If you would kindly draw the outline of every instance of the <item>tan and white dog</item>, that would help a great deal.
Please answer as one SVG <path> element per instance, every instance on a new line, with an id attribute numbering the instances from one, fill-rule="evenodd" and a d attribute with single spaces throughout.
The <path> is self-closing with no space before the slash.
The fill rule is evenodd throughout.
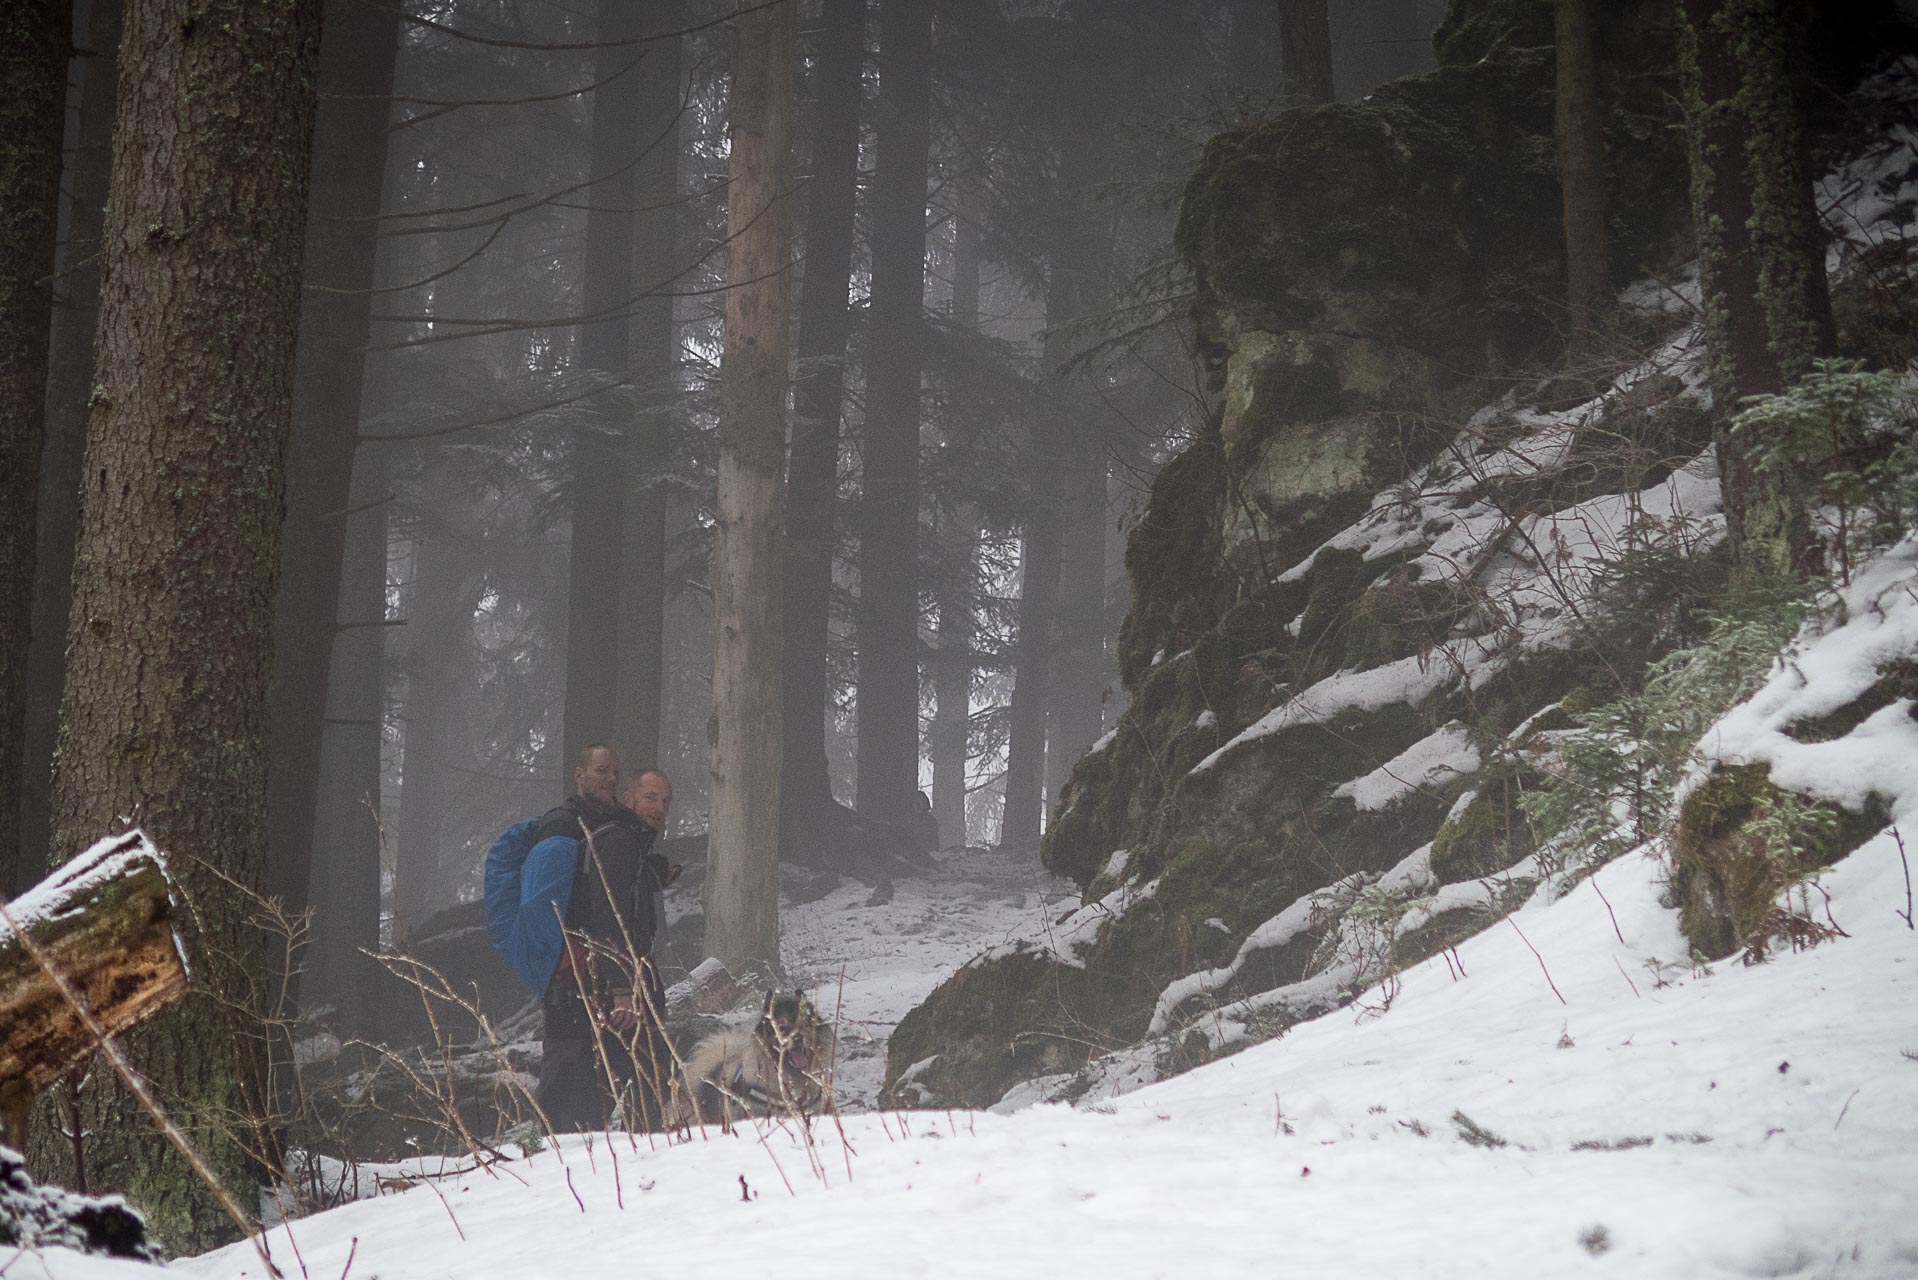
<path id="1" fill-rule="evenodd" d="M 802 993 L 769 992 L 759 1019 L 752 1029 L 722 1031 L 701 1040 L 684 1063 L 674 1103 L 674 1124 L 682 1128 L 698 1123 L 728 1124 L 746 1115 L 810 1114 L 818 1110 L 829 1096 L 834 1049 L 833 1032 Z"/>

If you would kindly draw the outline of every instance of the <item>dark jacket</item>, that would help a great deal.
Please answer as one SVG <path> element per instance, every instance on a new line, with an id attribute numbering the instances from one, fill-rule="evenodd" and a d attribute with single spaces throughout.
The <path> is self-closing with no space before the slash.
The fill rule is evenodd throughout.
<path id="1" fill-rule="evenodd" d="M 651 851 L 657 834 L 631 810 L 621 805 L 602 806 L 576 793 L 544 816 L 535 840 L 557 835 L 580 841 L 579 857 L 566 916 L 567 927 L 622 955 L 629 941 L 639 956 L 649 953 L 657 925 L 654 914 L 654 894 L 663 884 L 668 869 L 664 858 Z"/>

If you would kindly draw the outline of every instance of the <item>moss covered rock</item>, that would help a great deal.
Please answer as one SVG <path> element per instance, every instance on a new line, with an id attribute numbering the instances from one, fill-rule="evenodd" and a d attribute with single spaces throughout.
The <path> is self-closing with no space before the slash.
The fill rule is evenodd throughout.
<path id="1" fill-rule="evenodd" d="M 1760 935 L 1781 892 L 1811 872 L 1832 864 L 1883 827 L 1888 818 L 1881 804 L 1871 804 L 1858 814 L 1831 802 L 1809 799 L 1778 787 L 1770 778 L 1768 765 L 1721 766 L 1684 801 L 1674 837 L 1674 892 L 1679 904 L 1681 928 L 1699 955 L 1710 961 L 1728 956 Z"/>
<path id="2" fill-rule="evenodd" d="M 889 1038 L 886 1086 L 890 1098 L 907 1105 L 989 1106 L 1018 1080 L 1072 1070 L 1085 1061 L 1086 1053 L 1070 1021 L 1080 999 L 1085 973 L 1035 953 L 1024 952 L 968 964 L 901 1020 Z"/>
<path id="3" fill-rule="evenodd" d="M 1530 823 L 1519 805 L 1521 795 L 1547 785 L 1547 776 L 1520 758 L 1507 756 L 1482 771 L 1474 781 L 1475 794 L 1458 813 L 1448 818 L 1433 838 L 1430 865 L 1433 876 L 1443 885 L 1490 876 L 1508 869 L 1536 851 L 1536 840 Z"/>
<path id="4" fill-rule="evenodd" d="M 1122 624 L 1117 650 L 1121 678 L 1126 688 L 1135 690 L 1153 668 L 1155 658 L 1184 651 L 1215 622 L 1221 609 L 1229 602 L 1232 586 L 1217 573 L 1220 518 L 1226 491 L 1223 450 L 1216 435 L 1207 433 L 1166 464 L 1154 482 L 1149 500 L 1127 542 L 1125 564 L 1134 591 L 1133 606 Z"/>
<path id="5" fill-rule="evenodd" d="M 1044 865 L 1098 895 L 1126 880 L 1155 890 L 1106 924 L 1073 965 L 1031 950 L 969 965 L 903 1021 L 891 1042 L 888 1077 L 913 1099 L 989 1104 L 1017 1080 L 1074 1071 L 1095 1051 L 1135 1042 L 1171 980 L 1231 961 L 1250 932 L 1301 897 L 1356 872 L 1382 873 L 1433 837 L 1456 794 L 1418 788 L 1376 810 L 1333 794 L 1453 719 L 1465 719 L 1487 743 L 1568 689 L 1563 664 L 1519 662 L 1467 693 L 1453 681 L 1417 681 L 1402 701 L 1348 707 L 1235 745 L 1205 769 L 1194 769 L 1299 691 L 1335 674 L 1410 659 L 1452 636 L 1474 604 L 1413 573 L 1405 551 L 1377 559 L 1320 544 L 1447 443 L 1454 426 L 1491 397 L 1485 382 L 1546 351 L 1556 332 L 1563 271 L 1553 150 L 1550 6 L 1525 0 L 1458 0 L 1446 25 L 1452 46 L 1440 70 L 1385 86 L 1363 101 L 1299 109 L 1214 138 L 1184 193 L 1176 244 L 1196 276 L 1198 342 L 1220 400 L 1216 417 L 1161 473 L 1126 552 L 1135 598 L 1117 647 L 1129 703 L 1110 742 L 1077 763 L 1042 845 Z M 1687 205 L 1678 148 L 1662 120 L 1626 105 L 1607 118 L 1614 154 L 1629 157 L 1613 187 L 1618 225 L 1661 232 L 1619 236 L 1622 272 L 1668 252 Z M 1488 791 L 1453 831 L 1447 854 L 1464 870 L 1520 857 L 1513 814 Z M 1221 1000 L 1299 978 L 1312 939 L 1251 957 Z M 1655 86 L 1656 40 L 1635 42 L 1616 70 Z M 1658 10 L 1662 0 L 1635 0 L 1605 13 L 1607 25 Z"/>

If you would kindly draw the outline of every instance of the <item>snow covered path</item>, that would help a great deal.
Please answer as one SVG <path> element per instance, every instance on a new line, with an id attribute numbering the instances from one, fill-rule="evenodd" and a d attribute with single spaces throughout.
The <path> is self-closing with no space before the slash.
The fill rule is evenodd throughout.
<path id="1" fill-rule="evenodd" d="M 788 971 L 806 987 L 829 1020 L 837 1009 L 841 1034 L 834 1088 L 845 1110 L 869 1109 L 883 1084 L 887 1038 L 900 1019 L 969 959 L 992 945 L 1042 929 L 1047 921 L 1080 903 L 1075 885 L 1048 875 L 1031 855 L 1016 856 L 989 849 L 958 849 L 938 855 L 939 870 L 894 880 L 891 899 L 872 905 L 873 887 L 851 879 L 819 901 L 781 907 L 782 948 Z"/>

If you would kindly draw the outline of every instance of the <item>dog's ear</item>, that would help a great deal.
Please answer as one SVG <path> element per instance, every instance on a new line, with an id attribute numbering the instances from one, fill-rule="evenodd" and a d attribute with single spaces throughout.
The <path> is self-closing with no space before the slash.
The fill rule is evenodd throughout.
<path id="1" fill-rule="evenodd" d="M 762 1008 L 762 1018 L 770 1018 L 774 1010 L 779 992 L 775 989 L 770 989 L 767 993 Z"/>

